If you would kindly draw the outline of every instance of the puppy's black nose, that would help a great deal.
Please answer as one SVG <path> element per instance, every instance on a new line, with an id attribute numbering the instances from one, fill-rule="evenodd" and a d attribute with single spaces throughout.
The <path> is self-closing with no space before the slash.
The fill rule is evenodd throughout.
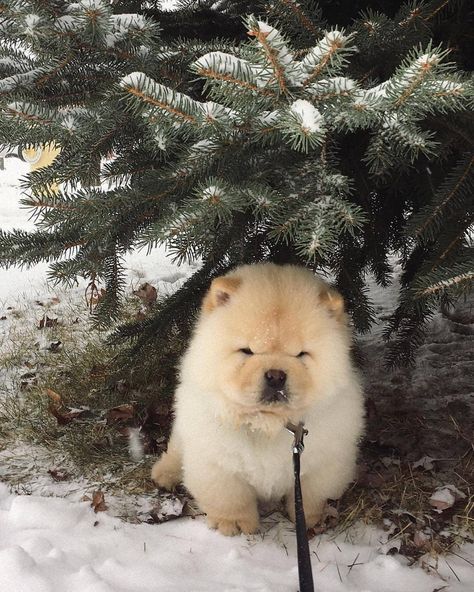
<path id="1" fill-rule="evenodd" d="M 276 369 L 269 369 L 265 374 L 265 378 L 267 385 L 271 387 L 271 388 L 280 389 L 285 385 L 287 375 L 284 371 Z"/>

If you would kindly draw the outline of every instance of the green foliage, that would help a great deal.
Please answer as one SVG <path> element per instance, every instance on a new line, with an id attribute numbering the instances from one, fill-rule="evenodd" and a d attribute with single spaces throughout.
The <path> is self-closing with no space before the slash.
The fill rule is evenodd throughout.
<path id="1" fill-rule="evenodd" d="M 0 143 L 20 146 L 56 143 L 62 150 L 51 167 L 31 173 L 25 181 L 28 195 L 22 202 L 37 216 L 38 229 L 29 235 L 18 231 L 0 234 L 0 259 L 5 266 L 50 261 L 50 279 L 72 283 L 77 276 L 104 281 L 106 291 L 94 317 L 101 326 L 116 319 L 123 287 L 123 255 L 133 249 L 164 244 L 179 262 L 200 257 L 204 265 L 181 290 L 160 307 L 155 317 L 120 328 L 116 338 L 135 339 L 134 352 L 152 343 L 157 356 L 171 333 L 179 330 L 175 319 L 191 318 L 210 278 L 234 265 L 264 259 L 298 262 L 332 275 L 345 296 L 359 330 L 368 330 L 373 317 L 364 279 L 370 271 L 382 285 L 390 280 L 389 254 L 399 252 L 405 272 L 400 304 L 388 328 L 395 334 L 393 360 L 407 360 L 422 336 L 422 324 L 442 299 L 453 298 L 473 282 L 468 240 L 473 214 L 472 189 L 472 124 L 473 84 L 469 76 L 456 68 L 448 49 L 431 42 L 431 25 L 443 10 L 441 2 L 409 2 L 392 17 L 369 11 L 344 28 L 325 24 L 322 13 L 310 2 L 255 3 L 254 14 L 246 17 L 247 41 L 201 40 L 171 39 L 155 20 L 160 10 L 135 3 L 142 14 L 114 14 L 111 3 L 100 0 L 64 1 L 2 0 L 0 67 Z M 227 1 L 220 13 L 230 18 L 240 3 Z M 181 14 L 188 19 L 194 3 L 187 3 Z"/>

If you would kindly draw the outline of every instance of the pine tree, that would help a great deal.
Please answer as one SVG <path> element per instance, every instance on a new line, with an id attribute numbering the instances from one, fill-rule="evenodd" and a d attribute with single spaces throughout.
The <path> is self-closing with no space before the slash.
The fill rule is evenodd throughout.
<path id="1" fill-rule="evenodd" d="M 117 318 L 123 286 L 123 256 L 128 250 L 165 244 L 178 262 L 201 257 L 202 266 L 178 292 L 159 305 L 152 316 L 117 329 L 116 339 L 132 339 L 134 356 L 147 346 L 147 359 L 157 360 L 169 349 L 170 335 L 186 336 L 199 300 L 212 277 L 240 263 L 267 259 L 300 263 L 330 275 L 345 296 L 358 330 L 368 330 L 374 314 L 364 284 L 369 271 L 384 285 L 390 280 L 389 253 L 400 252 L 404 273 L 400 303 L 388 327 L 394 337 L 392 355 L 397 362 L 409 359 L 422 334 L 423 324 L 440 302 L 457 297 L 473 283 L 472 252 L 469 236 L 473 213 L 472 80 L 452 63 L 449 49 L 431 42 L 431 24 L 447 2 L 408 2 L 392 17 L 368 10 L 345 28 L 327 23 L 313 2 L 252 3 L 255 12 L 244 19 L 249 41 L 242 41 L 238 26 L 228 39 L 208 39 L 201 29 L 201 39 L 174 39 L 158 29 L 159 10 L 144 9 L 137 15 L 112 13 L 125 2 L 112 4 L 103 0 L 64 1 L 2 0 L 0 71 L 0 143 L 23 146 L 57 143 L 62 151 L 52 166 L 28 175 L 26 204 L 37 217 L 37 231 L 0 233 L 0 258 L 4 266 L 50 260 L 50 278 L 67 283 L 82 275 L 94 286 L 103 281 L 106 291 L 95 312 L 96 323 L 107 324 Z M 241 2 L 219 4 L 227 20 L 241 8 Z M 189 16 L 193 2 L 182 10 Z"/>

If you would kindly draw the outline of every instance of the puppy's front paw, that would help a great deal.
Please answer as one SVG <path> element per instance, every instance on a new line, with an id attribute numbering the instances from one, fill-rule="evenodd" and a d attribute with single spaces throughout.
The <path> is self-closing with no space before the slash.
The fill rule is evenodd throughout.
<path id="1" fill-rule="evenodd" d="M 249 515 L 238 518 L 232 519 L 213 516 L 208 514 L 207 521 L 210 528 L 217 529 L 222 534 L 226 536 L 232 536 L 240 534 L 238 533 L 249 534 L 256 532 L 259 526 L 259 520 L 258 516 Z"/>
<path id="2" fill-rule="evenodd" d="M 152 466 L 151 477 L 157 486 L 161 487 L 168 490 L 171 490 L 180 483 L 182 475 L 181 467 L 175 461 L 168 453 L 164 453 L 158 461 Z"/>

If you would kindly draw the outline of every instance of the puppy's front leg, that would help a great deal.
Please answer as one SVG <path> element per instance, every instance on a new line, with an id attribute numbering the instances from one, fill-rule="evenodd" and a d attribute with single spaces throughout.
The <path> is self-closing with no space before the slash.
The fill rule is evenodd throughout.
<path id="1" fill-rule="evenodd" d="M 171 490 L 182 481 L 182 459 L 181 444 L 177 435 L 173 430 L 169 442 L 167 452 L 163 453 L 159 460 L 155 462 L 152 468 L 151 475 L 152 480 L 160 487 Z"/>
<path id="2" fill-rule="evenodd" d="M 240 477 L 225 472 L 217 466 L 201 466 L 197 472 L 195 464 L 191 470 L 185 468 L 185 474 L 184 483 L 196 500 L 201 510 L 207 514 L 207 521 L 209 526 L 218 530 L 226 536 L 232 536 L 239 533 L 250 534 L 255 532 L 259 525 L 259 519 L 256 494 L 253 488 Z"/>

